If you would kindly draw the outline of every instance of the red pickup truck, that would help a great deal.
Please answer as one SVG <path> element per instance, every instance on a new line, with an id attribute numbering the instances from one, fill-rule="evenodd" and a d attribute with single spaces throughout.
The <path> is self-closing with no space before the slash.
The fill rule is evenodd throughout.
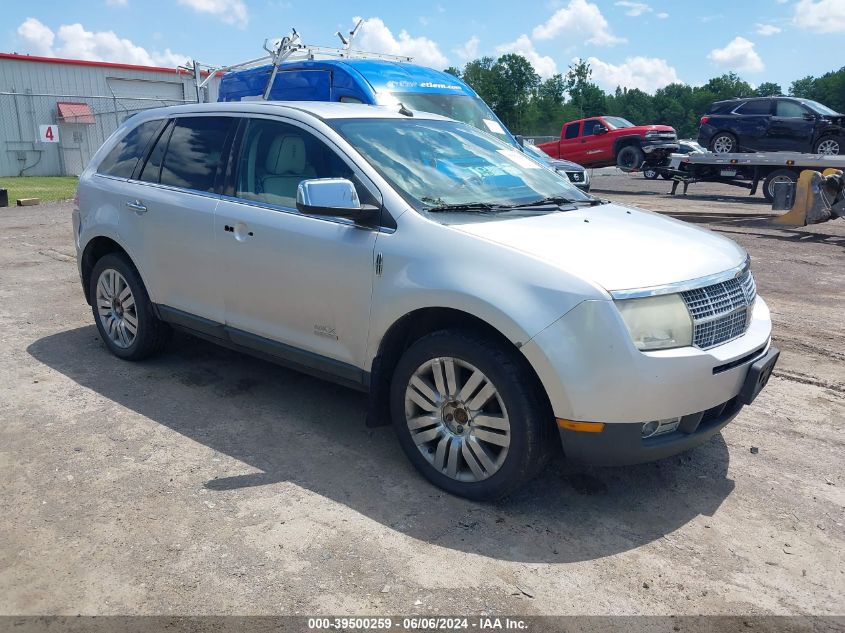
<path id="1" fill-rule="evenodd" d="M 625 171 L 635 171 L 645 166 L 659 166 L 667 161 L 669 155 L 678 150 L 677 136 L 674 128 L 663 125 L 653 125 L 637 126 L 623 118 L 614 116 L 600 116 L 568 122 L 562 126 L 560 139 L 536 145 L 551 157 L 569 160 L 587 167 L 617 166 Z"/>

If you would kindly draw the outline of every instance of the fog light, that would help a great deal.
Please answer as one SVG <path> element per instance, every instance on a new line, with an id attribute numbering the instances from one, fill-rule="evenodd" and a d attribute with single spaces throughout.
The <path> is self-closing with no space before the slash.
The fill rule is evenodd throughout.
<path id="1" fill-rule="evenodd" d="M 655 421 L 645 422 L 642 427 L 642 439 L 673 432 L 677 429 L 681 421 L 681 417 L 676 417 L 672 418 Z"/>
<path id="2" fill-rule="evenodd" d="M 647 438 L 653 436 L 659 427 L 659 421 L 652 421 L 643 424 L 642 429 L 642 437 Z"/>

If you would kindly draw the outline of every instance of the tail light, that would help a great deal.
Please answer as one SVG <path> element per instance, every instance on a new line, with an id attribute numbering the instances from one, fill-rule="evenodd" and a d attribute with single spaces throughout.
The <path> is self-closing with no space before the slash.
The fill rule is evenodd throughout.
<path id="1" fill-rule="evenodd" d="M 710 117 L 708 116 L 702 116 L 700 120 L 700 125 L 704 125 L 708 123 L 710 119 Z"/>

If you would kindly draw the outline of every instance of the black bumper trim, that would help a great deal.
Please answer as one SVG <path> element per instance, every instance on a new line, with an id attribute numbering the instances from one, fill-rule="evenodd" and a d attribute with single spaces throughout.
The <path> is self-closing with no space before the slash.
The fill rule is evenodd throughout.
<path id="1" fill-rule="evenodd" d="M 702 444 L 726 426 L 739 412 L 743 406 L 737 396 L 731 400 L 705 411 L 684 416 L 677 430 L 667 434 L 645 439 L 641 437 L 642 423 L 607 423 L 602 433 L 584 433 L 559 429 L 566 458 L 579 462 L 599 466 L 614 466 L 629 465 L 653 461 L 677 454 Z"/>

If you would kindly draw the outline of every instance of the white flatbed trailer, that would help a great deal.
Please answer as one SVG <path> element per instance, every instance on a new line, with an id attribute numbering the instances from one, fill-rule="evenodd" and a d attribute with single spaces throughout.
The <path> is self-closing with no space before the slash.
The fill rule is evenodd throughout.
<path id="1" fill-rule="evenodd" d="M 682 183 L 685 195 L 689 185 L 695 182 L 719 182 L 750 189 L 749 195 L 755 195 L 760 181 L 763 181 L 763 195 L 770 203 L 774 198 L 774 186 L 779 183 L 796 183 L 802 170 L 824 171 L 827 167 L 845 171 L 845 155 L 826 155 L 791 152 L 726 153 L 718 154 L 707 152 L 682 155 L 676 154 L 671 156 L 669 165 L 661 169 L 673 180 L 672 195 L 676 193 L 678 185 Z"/>

